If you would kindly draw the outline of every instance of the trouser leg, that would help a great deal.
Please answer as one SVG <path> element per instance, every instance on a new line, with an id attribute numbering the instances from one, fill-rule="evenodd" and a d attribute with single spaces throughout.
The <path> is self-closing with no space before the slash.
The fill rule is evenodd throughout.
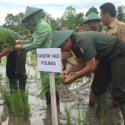
<path id="1" fill-rule="evenodd" d="M 15 62 L 16 66 L 17 78 L 19 80 L 24 80 L 25 79 L 26 81 L 27 78 L 25 65 L 26 63 L 26 52 L 24 52 L 22 51 L 19 55 L 18 51 L 15 55 Z"/>
<path id="2" fill-rule="evenodd" d="M 106 103 L 105 96 L 104 92 L 105 93 L 107 88 L 109 84 L 111 79 L 110 74 L 111 73 L 110 70 L 110 66 L 109 64 L 102 61 L 100 61 L 96 69 L 93 81 L 91 86 L 92 90 L 92 91 L 95 95 L 95 112 L 97 116 L 101 115 L 101 117 L 105 116 L 106 110 Z"/>
<path id="3" fill-rule="evenodd" d="M 25 91 L 26 81 L 27 78 L 25 65 L 26 61 L 26 52 L 21 51 L 19 54 L 18 51 L 15 55 L 15 60 L 16 58 L 15 62 L 16 64 L 17 78 L 19 81 L 19 90 L 21 91 Z"/>
<path id="4" fill-rule="evenodd" d="M 24 91 L 25 92 L 26 80 L 26 79 L 22 80 L 19 80 L 19 89 L 20 91 Z"/>
<path id="5" fill-rule="evenodd" d="M 125 111 L 125 57 L 118 57 L 114 59 L 111 63 L 111 73 L 112 81 L 113 95 L 114 93 L 113 99 L 117 101 L 120 105 L 120 108 L 124 119 L 125 121 L 125 113 L 124 115 Z"/>
<path id="6" fill-rule="evenodd" d="M 16 70 L 15 57 L 15 51 L 13 51 L 9 53 L 7 57 L 6 70 L 6 74 L 9 80 L 10 91 L 12 92 L 12 88 L 17 89 L 18 89 L 17 81 L 16 76 Z"/>
<path id="7" fill-rule="evenodd" d="M 95 94 L 95 115 L 99 117 L 100 118 L 104 118 L 106 114 L 106 100 L 105 93 L 101 94 Z"/>
<path id="8" fill-rule="evenodd" d="M 16 79 L 9 79 L 10 91 L 11 93 L 13 89 L 18 90 L 18 86 L 17 81 Z"/>

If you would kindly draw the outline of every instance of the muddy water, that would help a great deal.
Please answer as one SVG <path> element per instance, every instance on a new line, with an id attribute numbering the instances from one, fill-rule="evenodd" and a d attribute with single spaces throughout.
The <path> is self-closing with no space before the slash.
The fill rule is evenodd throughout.
<path id="1" fill-rule="evenodd" d="M 58 121 L 59 125 L 67 125 L 67 119 L 65 111 L 66 106 L 69 110 L 71 115 L 70 121 L 71 125 L 80 125 L 78 122 L 79 116 L 78 118 L 78 113 L 80 113 L 80 119 L 81 125 L 119 125 L 123 125 L 123 121 L 119 107 L 115 108 L 112 106 L 111 99 L 109 99 L 108 95 L 106 92 L 107 100 L 107 113 L 106 118 L 103 122 L 99 119 L 94 117 L 94 107 L 90 107 L 88 106 L 90 86 L 92 79 L 93 78 L 89 78 L 85 77 L 85 78 L 78 80 L 71 85 L 70 86 L 60 85 L 59 89 L 60 101 L 60 105 L 57 106 Z M 3 99 L 0 96 L 0 121 L 1 119 L 0 125 L 52 125 L 51 107 L 49 104 L 47 107 L 46 103 L 45 98 L 42 99 L 38 99 L 37 96 L 39 93 L 40 84 L 40 80 L 38 72 L 36 67 L 31 68 L 31 67 L 26 66 L 27 68 L 28 79 L 27 80 L 27 87 L 29 94 L 29 99 L 30 107 L 31 107 L 28 120 L 24 120 L 22 117 L 16 118 L 18 117 L 13 116 L 13 114 L 8 114 L 8 111 Z M 1 88 L 6 88 L 9 92 L 8 81 L 5 76 L 5 68 L 1 66 L 0 71 L 2 75 L 1 77 L 0 84 Z"/>

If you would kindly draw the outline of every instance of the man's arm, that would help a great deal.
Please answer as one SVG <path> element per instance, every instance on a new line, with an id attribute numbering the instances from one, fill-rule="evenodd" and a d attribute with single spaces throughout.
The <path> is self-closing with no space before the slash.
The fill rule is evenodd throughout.
<path id="1" fill-rule="evenodd" d="M 68 75 L 70 72 L 75 72 L 81 70 L 84 66 L 85 68 L 85 62 L 83 58 L 84 57 L 79 57 L 81 58 L 76 58 L 76 62 L 78 62 L 73 66 L 68 69 L 63 71 L 62 74 L 62 76 Z"/>
<path id="2" fill-rule="evenodd" d="M 90 73 L 95 70 L 96 66 L 96 62 L 95 57 L 93 58 L 89 61 L 88 61 L 83 69 L 79 71 L 76 75 L 72 76 L 63 76 L 67 79 L 63 82 L 66 84 L 68 84 L 74 81 L 75 81 L 75 80 L 87 75 L 89 73 Z"/>
<path id="3" fill-rule="evenodd" d="M 2 50 L 2 52 L 0 54 L 0 58 L 4 56 L 9 53 L 12 49 L 14 47 L 11 46 L 9 47 L 8 47 Z"/>

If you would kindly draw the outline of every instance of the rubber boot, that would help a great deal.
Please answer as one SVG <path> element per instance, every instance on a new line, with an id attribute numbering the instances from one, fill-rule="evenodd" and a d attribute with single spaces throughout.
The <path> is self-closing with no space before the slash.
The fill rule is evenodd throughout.
<path id="1" fill-rule="evenodd" d="M 12 89 L 14 89 L 18 91 L 18 88 L 17 79 L 9 79 L 10 91 L 12 94 Z"/>
<path id="2" fill-rule="evenodd" d="M 27 79 L 22 79 L 24 80 L 19 80 L 19 89 L 20 91 L 24 91 L 25 92 L 26 80 Z"/>
<path id="3" fill-rule="evenodd" d="M 124 125 L 125 125 L 125 103 L 121 104 L 120 103 L 120 107 L 123 117 L 124 121 Z"/>
<path id="4" fill-rule="evenodd" d="M 101 119 L 105 118 L 106 114 L 106 100 L 105 93 L 101 94 L 97 95 L 96 93 L 95 98 L 95 116 L 99 118 L 100 119 Z"/>
<path id="5" fill-rule="evenodd" d="M 94 106 L 95 102 L 95 94 L 91 91 L 90 90 L 89 101 L 89 106 Z"/>

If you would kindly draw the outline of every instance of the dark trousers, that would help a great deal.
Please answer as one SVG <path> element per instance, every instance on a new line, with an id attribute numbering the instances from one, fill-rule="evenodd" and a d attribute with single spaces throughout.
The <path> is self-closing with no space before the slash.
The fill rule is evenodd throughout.
<path id="1" fill-rule="evenodd" d="M 20 54 L 18 51 L 14 50 L 10 52 L 7 57 L 6 70 L 6 74 L 9 79 L 14 79 L 23 80 L 27 79 L 26 71 L 25 67 L 26 59 L 26 52 L 21 51 Z"/>
<path id="2" fill-rule="evenodd" d="M 92 91 L 96 94 L 100 94 L 104 93 L 109 85 L 110 82 L 112 82 L 112 87 L 114 96 L 113 99 L 117 101 L 120 104 L 125 103 L 125 43 L 119 40 L 118 40 L 114 46 L 111 52 L 105 57 L 101 60 L 100 61 L 95 72 L 94 78 L 92 84 Z"/>

